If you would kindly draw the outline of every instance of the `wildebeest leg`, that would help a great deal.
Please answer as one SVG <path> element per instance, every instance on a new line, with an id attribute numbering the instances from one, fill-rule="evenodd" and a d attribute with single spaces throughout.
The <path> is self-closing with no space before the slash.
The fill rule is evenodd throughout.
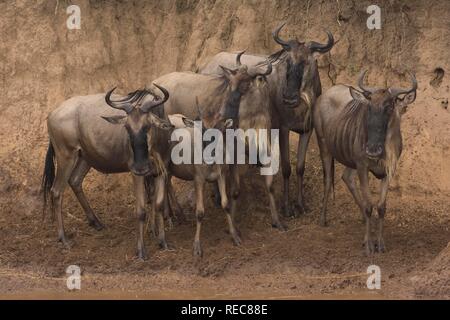
<path id="1" fill-rule="evenodd" d="M 326 226 L 327 222 L 326 217 L 329 194 L 331 190 L 333 177 L 332 178 L 333 172 L 333 165 L 334 165 L 332 156 L 326 147 L 325 142 L 318 138 L 318 141 L 323 169 L 324 184 L 323 205 L 320 218 L 320 226 Z"/>
<path id="2" fill-rule="evenodd" d="M 168 184 L 168 190 L 169 204 L 173 213 L 180 221 L 185 222 L 186 218 L 184 213 L 176 198 L 172 183 L 170 181 Z"/>
<path id="3" fill-rule="evenodd" d="M 289 144 L 289 128 L 280 127 L 280 135 L 279 139 L 281 163 L 282 172 L 283 180 L 283 192 L 282 207 L 282 211 L 285 216 L 291 216 L 292 213 L 289 201 L 289 180 L 291 173 L 290 158 L 289 160 L 290 155 Z"/>
<path id="4" fill-rule="evenodd" d="M 368 171 L 366 167 L 359 167 L 357 170 L 359 179 L 360 181 L 360 185 L 362 197 L 364 208 L 366 223 L 366 229 L 364 242 L 366 254 L 369 255 L 374 252 L 374 244 L 372 240 L 371 233 L 371 221 L 372 207 L 370 199 L 370 195 L 368 179 Z"/>
<path id="5" fill-rule="evenodd" d="M 167 250 L 168 248 L 167 242 L 165 236 L 165 229 L 163 213 L 164 199 L 166 196 L 167 191 L 166 188 L 166 182 L 164 176 L 158 176 L 155 180 L 155 187 L 154 210 L 154 215 L 158 217 L 158 239 L 159 245 L 161 249 Z"/>
<path id="6" fill-rule="evenodd" d="M 365 208 L 362 201 L 361 196 L 355 184 L 355 176 L 356 170 L 346 167 L 342 176 L 343 181 L 344 181 L 352 195 L 355 201 L 359 207 L 361 212 L 362 217 L 362 221 L 365 222 Z"/>
<path id="7" fill-rule="evenodd" d="M 281 231 L 286 231 L 287 229 L 286 225 L 283 224 L 280 219 L 276 205 L 276 203 L 274 195 L 273 176 L 271 175 L 266 175 L 265 178 L 265 184 L 267 191 L 269 199 L 271 212 L 272 224 L 273 227 L 278 229 Z"/>
<path id="8" fill-rule="evenodd" d="M 221 206 L 221 197 L 218 182 L 214 182 L 213 185 L 213 195 L 215 207 L 218 208 Z"/>
<path id="9" fill-rule="evenodd" d="M 231 218 L 235 221 L 236 212 L 237 206 L 237 202 L 240 195 L 240 178 L 239 171 L 237 165 L 231 165 Z"/>
<path id="10" fill-rule="evenodd" d="M 203 179 L 195 177 L 197 178 L 194 180 L 196 196 L 196 229 L 193 247 L 193 253 L 195 257 L 202 257 L 203 254 L 200 241 L 201 224 L 204 217 L 204 202 L 203 198 L 204 192 L 204 186 L 205 182 Z"/>
<path id="11" fill-rule="evenodd" d="M 307 149 L 312 132 L 312 130 L 300 135 L 297 152 L 297 165 L 296 169 L 298 180 L 298 190 L 297 207 L 298 211 L 296 212 L 296 216 L 306 212 L 304 197 L 304 178 L 305 164 Z"/>
<path id="12" fill-rule="evenodd" d="M 86 161 L 81 158 L 79 158 L 76 166 L 69 180 L 69 184 L 71 187 L 82 207 L 87 217 L 89 226 L 93 227 L 97 230 L 103 230 L 104 226 L 90 206 L 82 188 L 82 184 L 84 179 L 86 175 L 89 171 L 91 167 L 87 163 Z"/>
<path id="13" fill-rule="evenodd" d="M 378 219 L 378 225 L 377 244 L 377 248 L 378 252 L 384 252 L 385 248 L 383 236 L 383 230 L 384 218 L 386 210 L 386 200 L 388 189 L 388 178 L 386 177 L 381 180 L 380 185 L 380 197 L 377 205 Z"/>
<path id="14" fill-rule="evenodd" d="M 57 166 L 56 174 L 55 179 L 53 185 L 51 189 L 53 216 L 57 216 L 58 241 L 61 241 L 66 247 L 70 247 L 71 244 L 67 237 L 65 233 L 62 212 L 62 207 L 63 195 L 64 191 L 68 184 L 68 182 L 76 164 L 78 156 L 76 152 L 72 153 L 65 154 L 56 154 Z"/>
<path id="15" fill-rule="evenodd" d="M 147 213 L 145 208 L 146 200 L 146 195 L 144 183 L 144 176 L 139 176 L 133 175 L 134 190 L 136 201 L 135 210 L 138 222 L 138 236 L 137 255 L 139 259 L 145 260 L 147 259 L 147 255 L 144 242 L 144 231 Z"/>
<path id="16" fill-rule="evenodd" d="M 229 228 L 229 232 L 235 245 L 240 245 L 241 241 L 238 230 L 235 226 L 233 218 L 228 207 L 228 200 L 226 192 L 226 182 L 222 172 L 219 177 L 217 182 L 218 190 L 220 194 L 221 204 L 222 209 L 226 211 L 226 216 Z"/>
<path id="17" fill-rule="evenodd" d="M 168 228 L 169 230 L 173 228 L 173 219 L 172 221 L 173 212 L 171 212 L 171 208 L 169 202 L 169 196 L 170 195 L 166 194 L 163 201 L 163 214 L 164 218 L 168 224 Z M 167 187 L 167 193 L 169 192 L 168 190 L 168 185 Z M 170 182 L 168 182 L 168 184 L 169 186 Z"/>

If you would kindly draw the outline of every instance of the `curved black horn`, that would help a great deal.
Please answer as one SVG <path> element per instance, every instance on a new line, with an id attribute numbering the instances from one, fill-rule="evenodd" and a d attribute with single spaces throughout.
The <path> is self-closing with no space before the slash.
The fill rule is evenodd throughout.
<path id="1" fill-rule="evenodd" d="M 390 93 L 394 96 L 399 96 L 397 95 L 409 93 L 417 90 L 418 86 L 417 80 L 413 73 L 409 72 L 411 78 L 412 86 L 412 87 L 408 89 L 396 88 L 391 88 L 389 89 Z"/>
<path id="2" fill-rule="evenodd" d="M 367 70 L 363 70 L 360 74 L 358 80 L 358 84 L 359 88 L 365 92 L 372 93 L 376 91 L 376 88 L 369 87 L 364 85 L 364 79 L 367 72 Z"/>
<path id="3" fill-rule="evenodd" d="M 239 52 L 236 57 L 236 63 L 239 68 L 242 64 L 241 61 L 241 57 L 245 52 L 247 50 L 242 50 L 244 51 Z"/>
<path id="4" fill-rule="evenodd" d="M 329 51 L 333 47 L 334 43 L 334 38 L 331 32 L 327 30 L 325 31 L 327 34 L 328 40 L 326 44 L 322 44 L 314 41 L 310 41 L 307 46 L 308 46 L 311 51 L 319 52 L 321 53 L 325 53 Z"/>
<path id="5" fill-rule="evenodd" d="M 166 102 L 169 98 L 169 92 L 164 88 L 154 83 L 152 84 L 156 87 L 163 93 L 164 97 L 162 100 L 158 99 L 151 101 L 147 103 L 143 106 L 141 107 L 141 111 L 143 111 L 145 113 L 149 112 L 152 109 Z"/>
<path id="6" fill-rule="evenodd" d="M 111 96 L 112 92 L 118 87 L 114 87 L 114 88 L 107 92 L 106 96 L 105 97 L 105 101 L 110 107 L 121 110 L 125 111 L 127 113 L 131 112 L 133 108 L 130 104 L 126 102 L 123 99 L 117 102 L 112 101 L 111 98 Z"/>
<path id="7" fill-rule="evenodd" d="M 279 33 L 281 29 L 285 26 L 286 22 L 284 22 L 272 32 L 272 35 L 275 42 L 276 42 L 285 48 L 285 49 L 290 48 L 290 46 L 288 42 L 283 40 L 279 37 Z"/>

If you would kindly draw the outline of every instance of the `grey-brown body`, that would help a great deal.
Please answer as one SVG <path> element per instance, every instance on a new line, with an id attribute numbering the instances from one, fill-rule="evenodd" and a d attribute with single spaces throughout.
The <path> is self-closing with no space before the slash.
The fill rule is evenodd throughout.
<path id="1" fill-rule="evenodd" d="M 248 65 L 250 69 L 263 65 L 269 62 L 273 62 L 273 71 L 267 78 L 271 116 L 271 127 L 279 130 L 281 164 L 283 179 L 283 196 L 282 207 L 286 215 L 297 215 L 305 211 L 304 190 L 304 173 L 307 147 L 312 133 L 311 114 L 311 109 L 321 92 L 321 84 L 316 60 L 314 54 L 328 52 L 334 44 L 333 35 L 327 31 L 328 41 L 325 45 L 312 41 L 306 43 L 295 40 L 284 41 L 279 38 L 278 34 L 284 25 L 283 24 L 273 31 L 273 39 L 282 46 L 282 50 L 269 56 L 263 55 L 248 54 L 242 55 L 242 63 Z M 293 131 L 300 134 L 297 151 L 297 163 L 296 170 L 298 179 L 297 190 L 297 200 L 295 204 L 296 211 L 291 210 L 289 195 L 289 179 L 291 174 L 289 140 L 289 131 Z M 208 63 L 198 69 L 201 74 L 221 74 L 220 65 L 228 67 L 232 65 L 235 54 L 226 52 L 217 53 Z M 255 99 L 252 108 L 256 110 L 260 108 L 259 99 Z"/>
<path id="2" fill-rule="evenodd" d="M 151 94 L 144 93 L 138 102 L 140 106 L 147 105 L 146 111 L 128 106 L 129 116 L 124 116 L 124 110 L 113 109 L 105 101 L 105 94 L 74 97 L 63 102 L 49 115 L 47 123 L 50 142 L 43 179 L 44 195 L 50 192 L 53 216 L 57 216 L 58 228 L 58 239 L 70 247 L 70 242 L 65 234 L 62 212 L 62 201 L 65 188 L 70 185 L 86 214 L 89 224 L 99 230 L 104 227 L 90 206 L 83 192 L 82 183 L 84 178 L 91 168 L 95 169 L 103 173 L 119 173 L 132 171 L 134 190 L 136 197 L 136 214 L 139 222 L 138 249 L 138 257 L 145 259 L 146 255 L 143 238 L 144 224 L 146 217 L 146 194 L 144 184 L 145 175 L 156 175 L 156 189 L 154 203 L 156 210 L 162 210 L 165 181 L 161 171 L 169 162 L 168 139 L 168 134 L 160 128 L 170 129 L 170 125 L 156 115 L 148 112 L 153 106 L 159 104 Z M 144 125 L 150 129 L 143 133 L 143 139 L 148 139 L 149 150 L 139 150 L 129 141 L 132 135 L 136 137 Z M 161 246 L 168 247 L 165 241 L 164 228 L 161 224 L 159 237 Z M 137 159 L 137 153 L 142 154 L 150 151 L 152 161 L 147 158 Z M 126 120 L 128 129 L 116 123 Z M 112 99 L 124 98 L 116 95 Z M 57 165 L 55 174 L 54 158 Z M 159 165 L 155 167 L 155 158 Z"/>
<path id="3" fill-rule="evenodd" d="M 235 117 L 236 123 L 240 129 L 246 130 L 251 128 L 256 129 L 266 129 L 270 131 L 271 125 L 271 115 L 268 86 L 266 79 L 267 75 L 259 76 L 259 68 L 247 68 L 245 64 L 238 63 L 239 68 L 234 75 L 227 74 L 215 75 L 200 74 L 189 72 L 177 72 L 168 74 L 158 78 L 153 82 L 168 88 L 172 93 L 171 98 L 165 105 L 165 111 L 168 115 L 180 113 L 190 118 L 197 118 L 198 112 L 194 99 L 197 95 L 201 108 L 202 120 L 207 128 L 213 126 L 225 112 L 226 101 L 231 93 L 245 85 L 239 101 L 239 109 Z M 239 170 L 239 165 L 232 165 L 230 169 L 231 183 L 231 221 L 235 215 L 237 208 L 237 203 L 240 193 L 240 178 L 246 170 Z M 286 229 L 279 216 L 275 201 L 273 186 L 273 176 L 267 175 L 265 179 L 266 189 L 268 193 L 273 226 L 282 230 Z M 218 88 L 223 86 L 223 77 L 229 77 L 228 86 L 219 94 Z M 234 55 L 234 64 L 226 67 L 235 68 L 238 56 Z M 258 108 L 253 107 L 256 103 Z"/>
<path id="4" fill-rule="evenodd" d="M 385 250 L 383 235 L 383 222 L 386 209 L 386 199 L 389 181 L 395 171 L 396 165 L 402 151 L 402 138 L 400 128 L 401 115 L 406 111 L 407 105 L 413 102 L 416 94 L 417 84 L 416 80 L 412 76 L 412 89 L 402 89 L 390 88 L 384 89 L 368 88 L 363 85 L 364 71 L 359 78 L 359 86 L 363 92 L 358 91 L 351 86 L 337 85 L 330 88 L 319 97 L 313 111 L 313 120 L 320 152 L 324 174 L 324 190 L 323 205 L 320 220 L 321 225 L 327 225 L 326 215 L 329 195 L 334 179 L 334 159 L 346 167 L 342 177 L 360 209 L 363 219 L 366 223 L 365 244 L 366 253 L 370 254 L 376 249 L 381 252 Z M 369 172 L 381 180 L 379 200 L 372 206 L 369 188 L 368 177 Z M 378 225 L 377 240 L 374 244 L 371 235 L 371 214 L 374 206 L 378 213 Z M 358 189 L 355 179 L 358 175 L 360 185 Z"/>

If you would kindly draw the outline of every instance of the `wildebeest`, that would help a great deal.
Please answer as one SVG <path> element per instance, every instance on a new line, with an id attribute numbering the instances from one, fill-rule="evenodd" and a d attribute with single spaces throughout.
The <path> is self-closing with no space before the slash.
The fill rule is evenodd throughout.
<path id="1" fill-rule="evenodd" d="M 118 173 L 131 171 L 133 179 L 139 233 L 138 240 L 138 258 L 146 259 L 143 236 L 146 217 L 146 195 L 144 183 L 145 175 L 154 175 L 156 188 L 155 204 L 158 211 L 162 209 L 165 179 L 163 173 L 168 161 L 168 130 L 172 128 L 171 124 L 163 119 L 163 105 L 169 97 L 168 90 L 158 87 L 165 96 L 161 99 L 148 90 L 138 90 L 125 96 L 112 96 L 113 89 L 106 94 L 100 94 L 74 97 L 63 102 L 49 115 L 47 123 L 50 142 L 47 153 L 42 183 L 44 194 L 44 207 L 48 196 L 51 196 L 52 216 L 57 216 L 58 239 L 66 245 L 70 245 L 64 229 L 62 210 L 63 191 L 70 185 L 86 214 L 89 224 L 99 230 L 104 227 L 88 203 L 82 188 L 83 179 L 92 167 L 103 173 Z M 167 248 L 164 235 L 164 224 L 159 229 L 160 245 Z M 55 157 L 57 166 L 55 175 Z"/>
<path id="2" fill-rule="evenodd" d="M 242 52 L 233 58 L 235 62 L 232 68 L 220 67 L 224 72 L 220 75 L 210 75 L 187 72 L 176 72 L 165 75 L 153 81 L 171 91 L 171 98 L 165 105 L 165 114 L 182 114 L 190 118 L 195 118 L 197 114 L 193 97 L 198 97 L 200 105 L 205 108 L 202 112 L 202 119 L 207 127 L 213 126 L 215 122 L 221 119 L 232 119 L 234 126 L 244 130 L 249 128 L 258 129 L 271 129 L 269 95 L 266 78 L 272 71 L 272 67 L 270 63 L 266 67 L 256 68 L 249 68 L 239 62 Z M 236 165 L 231 165 L 231 216 L 232 220 L 236 211 L 236 202 L 240 193 L 240 183 L 239 178 L 240 174 Z M 269 197 L 272 216 L 272 224 L 281 229 L 285 229 L 279 217 L 275 202 L 272 176 L 265 176 L 265 182 Z M 260 108 L 249 108 L 256 101 Z"/>
<path id="3" fill-rule="evenodd" d="M 272 127 L 280 129 L 280 149 L 283 180 L 283 208 L 287 216 L 291 214 L 289 202 L 289 178 L 291 174 L 289 155 L 289 130 L 300 134 L 297 153 L 297 167 L 298 185 L 297 208 L 296 215 L 305 211 L 303 178 L 305 167 L 305 160 L 307 148 L 312 131 L 311 116 L 311 109 L 321 92 L 321 84 L 315 55 L 328 52 L 334 46 L 334 39 L 331 33 L 327 31 L 328 42 L 324 45 L 314 41 L 302 42 L 292 39 L 287 41 L 280 38 L 279 33 L 285 24 L 285 22 L 273 31 L 273 38 L 283 49 L 269 56 L 244 54 L 241 62 L 251 67 L 258 66 L 273 62 L 273 72 L 267 77 L 272 111 Z M 213 57 L 207 64 L 198 70 L 203 74 L 222 74 L 221 66 L 232 67 L 236 54 L 222 52 Z M 259 109 L 259 99 L 255 99 L 255 103 L 252 108 Z"/>
<path id="4" fill-rule="evenodd" d="M 372 210 L 368 180 L 369 170 L 376 178 L 381 179 L 380 190 L 380 196 L 376 206 L 378 214 L 378 230 L 376 246 L 379 252 L 384 251 L 383 230 L 383 221 L 386 210 L 386 199 L 389 181 L 395 171 L 397 162 L 402 150 L 402 139 L 400 127 L 401 116 L 405 113 L 408 105 L 416 99 L 417 79 L 411 74 L 411 87 L 406 89 L 398 88 L 371 88 L 364 85 L 364 79 L 366 72 L 362 72 L 358 81 L 361 92 L 351 86 L 337 85 L 330 88 L 318 99 L 313 112 L 314 125 L 320 150 L 324 174 L 324 190 L 323 205 L 320 221 L 322 225 L 326 225 L 326 215 L 329 193 L 332 186 L 334 173 L 334 158 L 346 167 L 342 177 L 359 207 L 366 223 L 365 248 L 367 254 L 374 252 L 375 246 L 371 238 L 370 227 L 370 221 Z M 360 190 L 356 189 L 355 174 L 359 178 Z"/>
<path id="5" fill-rule="evenodd" d="M 173 158 L 169 165 L 169 174 L 183 180 L 190 181 L 194 181 L 195 193 L 195 197 L 196 229 L 193 250 L 194 256 L 201 257 L 203 253 L 201 246 L 200 239 L 201 226 L 204 213 L 204 188 L 206 182 L 217 182 L 221 198 L 221 207 L 225 210 L 230 234 L 235 244 L 240 245 L 241 241 L 237 230 L 231 217 L 228 207 L 228 199 L 226 191 L 226 182 L 225 177 L 227 168 L 225 164 L 213 163 L 209 164 L 204 161 L 199 164 L 194 163 L 195 142 L 194 134 L 195 130 L 193 121 L 180 114 L 167 115 L 170 122 L 176 128 L 182 128 L 186 130 L 182 132 L 189 134 L 182 139 L 190 137 L 191 147 L 191 153 L 188 157 L 190 161 L 184 163 L 174 164 Z M 223 131 L 232 126 L 232 119 L 224 119 L 214 124 L 213 128 L 220 131 L 223 138 Z M 208 128 L 203 127 L 199 129 L 203 131 Z M 197 120 L 201 120 L 201 111 L 200 114 Z M 197 101 L 198 110 L 202 110 L 201 109 Z"/>

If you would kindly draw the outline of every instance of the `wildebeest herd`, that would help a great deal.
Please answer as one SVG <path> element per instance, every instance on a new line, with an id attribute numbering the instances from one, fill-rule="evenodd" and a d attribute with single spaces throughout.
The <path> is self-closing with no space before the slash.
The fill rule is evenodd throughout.
<path id="1" fill-rule="evenodd" d="M 48 117 L 49 143 L 42 182 L 45 209 L 47 201 L 51 204 L 52 215 L 57 221 L 58 240 L 67 246 L 71 246 L 64 229 L 62 210 L 63 192 L 69 184 L 85 212 L 89 225 L 100 231 L 104 227 L 88 203 L 82 188 L 83 179 L 92 167 L 103 173 L 131 172 L 136 200 L 136 214 L 138 222 L 138 237 L 137 256 L 142 259 L 147 258 L 144 240 L 147 221 L 161 248 L 168 248 L 165 233 L 165 222 L 172 216 L 184 218 L 171 183 L 171 177 L 194 181 L 196 225 L 193 253 L 199 257 L 203 254 L 200 242 L 201 225 L 204 214 L 204 190 L 206 182 L 214 182 L 217 202 L 225 211 L 230 234 L 236 246 L 241 244 L 239 232 L 234 222 L 240 193 L 240 181 L 248 165 L 212 163 L 175 164 L 171 156 L 172 144 L 170 137 L 174 129 L 183 128 L 193 133 L 193 120 L 202 120 L 203 129 L 216 128 L 223 134 L 228 129 L 278 129 L 283 186 L 282 212 L 285 216 L 298 215 L 305 211 L 304 186 L 305 157 L 312 130 L 316 132 L 324 174 L 324 193 L 320 224 L 326 226 L 326 213 L 329 194 L 334 183 L 334 159 L 345 166 L 342 178 L 360 208 L 366 226 L 364 243 L 366 254 L 384 250 L 383 225 L 389 181 L 393 174 L 402 149 L 400 121 L 408 106 L 416 98 L 417 82 L 412 73 L 410 88 L 371 88 L 364 84 L 365 70 L 357 81 L 358 88 L 346 85 L 335 85 L 323 93 L 315 56 L 330 51 L 335 44 L 333 35 L 327 31 L 327 42 L 323 44 L 313 41 L 283 40 L 279 35 L 284 23 L 271 33 L 282 49 L 268 56 L 220 52 L 196 72 L 174 72 L 155 79 L 151 88 L 137 90 L 124 96 L 113 94 L 114 88 L 105 94 L 74 97 L 63 102 Z M 291 208 L 289 196 L 289 179 L 291 172 L 289 153 L 289 131 L 300 134 L 297 152 L 297 167 L 298 185 L 295 203 Z M 281 230 L 286 230 L 278 209 L 274 193 L 273 175 L 264 175 L 265 184 L 269 199 L 272 225 Z M 371 203 L 368 182 L 368 171 L 381 180 L 379 201 Z M 374 206 L 378 214 L 376 240 L 371 237 L 371 216 Z M 152 206 L 148 215 L 146 207 L 149 202 Z M 356 175 L 359 179 L 359 189 L 356 184 Z"/>

